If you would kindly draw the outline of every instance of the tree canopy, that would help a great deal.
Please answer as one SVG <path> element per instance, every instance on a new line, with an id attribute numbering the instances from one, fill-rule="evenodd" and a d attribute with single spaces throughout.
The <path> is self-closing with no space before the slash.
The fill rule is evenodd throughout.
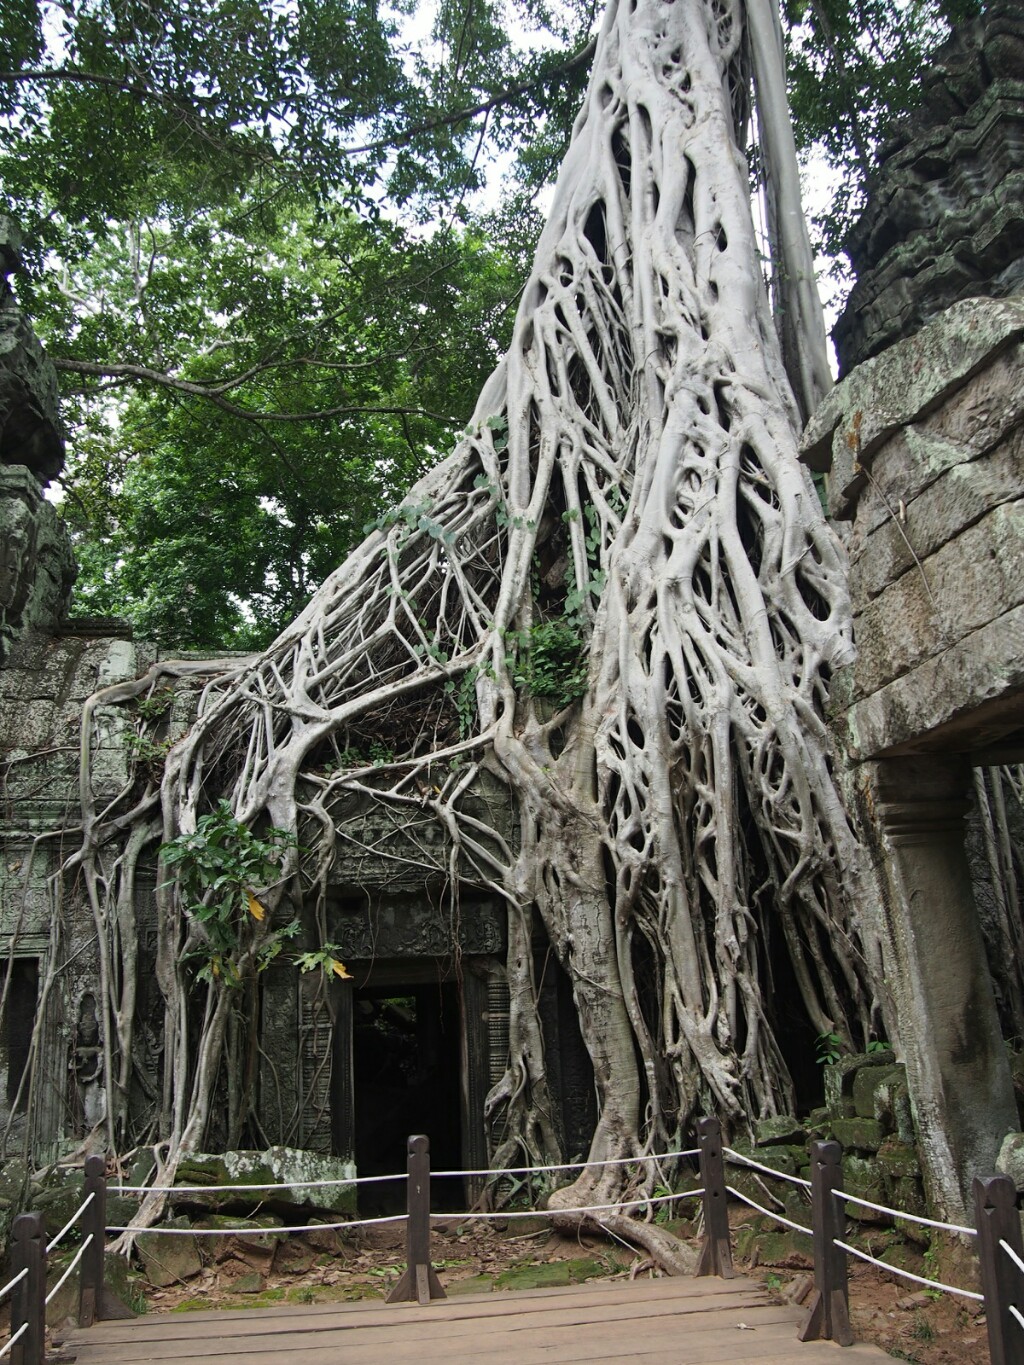
<path id="1" fill-rule="evenodd" d="M 467 418 L 483 376 L 503 350 L 540 222 L 533 202 L 562 159 L 592 57 L 596 7 L 581 0 L 555 5 L 529 0 L 382 6 L 350 0 L 307 0 L 297 5 L 167 0 L 153 4 L 20 1 L 0 19 L 0 179 L 25 236 L 29 273 L 17 289 L 60 369 L 71 442 L 63 502 L 81 566 L 77 611 L 122 613 L 170 645 L 234 645 L 267 641 L 356 542 L 363 526 L 450 445 Z M 801 147 L 822 146 L 845 185 L 823 227 L 823 241 L 836 251 L 884 120 L 908 106 L 923 53 L 974 0 L 909 0 L 899 8 L 872 0 L 802 0 L 785 9 L 794 124 Z M 758 174 L 756 136 L 747 155 Z"/>

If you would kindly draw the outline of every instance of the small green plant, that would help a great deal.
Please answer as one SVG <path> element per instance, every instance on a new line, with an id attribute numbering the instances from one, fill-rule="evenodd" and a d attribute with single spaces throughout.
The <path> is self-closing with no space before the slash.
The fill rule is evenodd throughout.
<path id="1" fill-rule="evenodd" d="M 923 1316 L 919 1315 L 915 1315 L 915 1319 L 911 1328 L 911 1336 L 916 1340 L 923 1342 L 929 1342 L 933 1340 L 935 1336 L 935 1332 L 931 1323 Z"/>
<path id="2" fill-rule="evenodd" d="M 162 719 L 173 704 L 174 696 L 173 689 L 167 688 L 157 691 L 148 697 L 138 699 L 135 704 L 136 714 L 145 721 L 152 721 Z"/>
<path id="3" fill-rule="evenodd" d="M 342 979 L 351 979 L 351 975 L 339 957 L 341 950 L 337 944 L 328 941 L 320 949 L 299 954 L 295 961 L 301 972 L 306 973 L 319 969 L 326 975 L 332 974 Z"/>
<path id="4" fill-rule="evenodd" d="M 770 1292 L 777 1293 L 781 1291 L 782 1287 L 782 1278 L 773 1272 L 767 1274 L 764 1282 L 766 1287 Z"/>
<path id="5" fill-rule="evenodd" d="M 838 1061 L 842 1054 L 842 1038 L 838 1033 L 831 1031 L 817 1035 L 815 1046 L 815 1056 L 819 1065 L 831 1065 Z"/>
<path id="6" fill-rule="evenodd" d="M 199 818 L 194 832 L 180 835 L 160 848 L 163 867 L 176 869 L 171 884 L 176 883 L 184 910 L 201 926 L 205 944 L 188 956 L 202 960 L 197 977 L 208 982 L 221 981 L 230 986 L 240 986 L 239 957 L 245 946 L 254 946 L 254 938 L 267 913 L 259 896 L 280 880 L 285 851 L 297 843 L 293 834 L 273 827 L 261 838 L 235 817 L 227 800 L 219 801 L 215 810 Z M 299 933 L 300 923 L 296 920 L 273 930 L 265 929 L 253 956 L 258 970 L 263 970 L 280 952 L 284 942 Z"/>
<path id="7" fill-rule="evenodd" d="M 566 618 L 537 624 L 525 635 L 509 641 L 521 645 L 520 666 L 514 675 L 516 684 L 524 688 L 531 696 L 551 699 L 560 710 L 585 694 L 587 683 L 587 663 L 582 636 L 577 624 Z"/>
<path id="8" fill-rule="evenodd" d="M 891 1044 L 885 1040 L 872 1040 L 866 1044 L 866 1053 L 873 1054 L 891 1051 Z"/>

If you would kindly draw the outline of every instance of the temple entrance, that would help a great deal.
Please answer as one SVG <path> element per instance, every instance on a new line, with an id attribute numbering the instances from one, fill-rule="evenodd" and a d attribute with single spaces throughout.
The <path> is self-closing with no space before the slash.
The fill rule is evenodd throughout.
<path id="1" fill-rule="evenodd" d="M 353 982 L 339 987 L 332 1072 L 332 1146 L 337 1155 L 352 1159 L 360 1176 L 405 1173 L 408 1138 L 412 1134 L 427 1134 L 431 1144 L 431 1166 L 434 1171 L 477 1168 L 486 1163 L 482 1101 L 487 1089 L 486 990 L 469 969 L 456 982 L 448 964 L 429 959 L 421 962 L 400 961 L 377 962 L 361 976 L 356 964 Z M 359 1205 L 362 1213 L 394 1212 L 405 1207 L 405 1182 L 361 1187 Z M 438 1181 L 433 1193 L 435 1207 L 457 1209 L 473 1194 L 466 1181 Z"/>
<path id="2" fill-rule="evenodd" d="M 430 1138 L 433 1169 L 460 1169 L 462 1162 L 460 1076 L 460 1008 L 456 983 L 430 984 L 397 983 L 387 986 L 356 989 L 353 994 L 353 1071 L 355 1095 L 355 1158 L 359 1174 L 370 1175 L 404 1171 L 406 1164 L 408 1135 L 422 1133 Z"/>

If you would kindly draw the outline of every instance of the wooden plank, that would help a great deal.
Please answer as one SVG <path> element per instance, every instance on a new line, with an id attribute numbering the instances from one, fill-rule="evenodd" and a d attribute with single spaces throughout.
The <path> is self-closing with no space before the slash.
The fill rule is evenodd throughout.
<path id="1" fill-rule="evenodd" d="M 518 1365 L 635 1360 L 647 1365 L 875 1365 L 888 1359 L 874 1347 L 856 1346 L 839 1351 L 832 1343 L 798 1344 L 795 1331 L 804 1314 L 797 1308 L 769 1303 L 761 1287 L 741 1278 L 728 1282 L 673 1279 L 639 1283 L 620 1282 L 465 1297 L 421 1306 L 354 1303 L 142 1317 L 133 1323 L 103 1323 L 69 1334 L 64 1349 L 84 1365 L 191 1365 L 201 1355 L 205 1365 L 311 1365 L 424 1365 L 429 1362 L 472 1361 L 479 1365 L 508 1365 L 510 1353 Z"/>
<path id="2" fill-rule="evenodd" d="M 220 1349 L 226 1353 L 265 1349 L 277 1344 L 311 1349 L 328 1340 L 342 1346 L 356 1336 L 370 1343 L 398 1343 L 413 1338 L 424 1351 L 429 1343 L 448 1343 L 499 1330 L 518 1341 L 521 1333 L 569 1329 L 636 1330 L 639 1305 L 602 1305 L 592 1304 L 566 1305 L 543 1312 L 521 1315 L 511 1308 L 499 1317 L 487 1319 L 467 1315 L 454 1319 L 444 1316 L 411 1325 L 404 1315 L 369 1321 L 324 1319 L 302 1331 L 266 1320 L 267 1314 L 255 1309 L 246 1330 L 216 1334 Z M 665 1323 L 678 1324 L 685 1321 L 688 1336 L 712 1330 L 724 1321 L 791 1322 L 791 1309 L 751 1302 L 732 1305 L 728 1311 L 681 1316 L 673 1304 L 641 1312 L 645 1331 Z M 122 1347 L 135 1352 L 143 1344 L 155 1360 L 171 1357 L 186 1346 L 195 1351 L 199 1342 L 205 1356 L 212 1333 L 209 1329 L 201 1336 L 142 1331 L 103 1341 L 100 1333 L 77 1334 L 74 1345 L 103 1344 L 114 1360 Z"/>
<path id="3" fill-rule="evenodd" d="M 747 1281 L 733 1280 L 721 1292 L 689 1287 L 715 1282 L 670 1280 L 621 1284 L 614 1290 L 591 1285 L 556 1288 L 552 1290 L 467 1295 L 421 1307 L 415 1304 L 388 1306 L 378 1301 L 337 1304 L 290 1305 L 279 1308 L 159 1314 L 148 1314 L 132 1323 L 102 1322 L 87 1330 L 88 1340 L 114 1341 L 154 1336 L 204 1340 L 216 1326 L 218 1336 L 265 1330 L 258 1324 L 273 1321 L 281 1331 L 298 1332 L 317 1330 L 321 1319 L 354 1320 L 359 1327 L 396 1322 L 434 1323 L 442 1316 L 445 1320 L 497 1318 L 510 1311 L 518 1316 L 545 1311 L 562 1303 L 577 1306 L 590 1303 L 603 1307 L 626 1306 L 633 1313 L 646 1304 L 664 1302 L 675 1305 L 680 1313 L 713 1312 L 733 1305 L 762 1304 L 766 1301 L 763 1290 Z"/>

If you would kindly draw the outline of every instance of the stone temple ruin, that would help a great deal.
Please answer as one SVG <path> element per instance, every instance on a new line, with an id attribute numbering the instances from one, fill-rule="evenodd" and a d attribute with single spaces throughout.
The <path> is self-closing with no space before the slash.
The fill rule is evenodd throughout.
<path id="1" fill-rule="evenodd" d="M 1019 892 L 998 891 L 987 869 L 1002 858 L 1003 887 L 1019 886 L 1023 869 L 1016 849 L 986 848 L 978 824 L 964 842 L 969 798 L 1003 801 L 1006 765 L 1024 762 L 1024 182 L 1024 22 L 1016 5 L 994 3 L 940 53 L 927 79 L 925 108 L 889 146 L 852 248 L 859 281 L 837 331 L 843 379 L 812 419 L 803 439 L 806 463 L 828 475 L 830 513 L 847 534 L 859 656 L 834 682 L 834 724 L 856 802 L 887 878 L 883 931 L 906 1071 L 888 1054 L 846 1060 L 827 1071 L 827 1105 L 812 1116 L 812 1132 L 834 1131 L 851 1151 L 848 1179 L 872 1197 L 955 1214 L 973 1173 L 992 1169 L 1006 1134 L 1021 1128 L 1005 1040 L 1024 1026 L 1024 923 Z M 67 617 L 75 569 L 65 531 L 44 490 L 64 461 L 54 373 L 6 284 L 0 304 L 0 934 L 10 946 L 6 1009 L 0 1035 L 0 1127 L 39 1164 L 73 1150 L 105 1117 L 104 1045 L 96 1008 L 101 979 L 93 912 L 73 875 L 54 878 L 78 839 L 80 733 L 86 701 L 93 696 L 94 796 L 113 798 L 128 781 L 135 733 L 123 707 L 105 706 L 101 690 L 161 669 L 161 650 L 117 621 Z M 388 856 L 392 840 L 437 840 L 433 826 L 396 831 L 383 814 L 354 810 L 332 872 L 328 930 L 354 977 L 331 985 L 331 998 L 291 966 L 275 962 L 264 975 L 257 1085 L 261 1141 L 333 1156 L 364 1174 L 402 1169 L 407 1132 L 430 1132 L 438 1166 L 480 1168 L 491 1159 L 484 1096 L 504 1071 L 508 1045 L 505 913 L 484 895 L 467 889 L 456 910 L 442 887 Z M 565 1157 L 585 1152 L 595 1121 L 593 1081 L 567 978 L 538 941 L 541 1016 Z M 154 976 L 156 867 L 134 884 L 141 972 L 130 1122 L 144 1133 L 159 1090 L 163 1005 Z M 174 738 L 187 728 L 200 682 L 185 673 L 165 692 L 164 736 Z M 798 1165 L 807 1122 L 759 1126 L 758 1138 Z M 476 794 L 498 828 L 511 824 L 497 789 Z M 5 277 L 18 266 L 17 236 L 7 224 L 0 247 Z M 30 1083 L 26 1063 L 34 1034 L 39 1058 Z M 52 981 L 40 1016 L 41 985 Z"/>

